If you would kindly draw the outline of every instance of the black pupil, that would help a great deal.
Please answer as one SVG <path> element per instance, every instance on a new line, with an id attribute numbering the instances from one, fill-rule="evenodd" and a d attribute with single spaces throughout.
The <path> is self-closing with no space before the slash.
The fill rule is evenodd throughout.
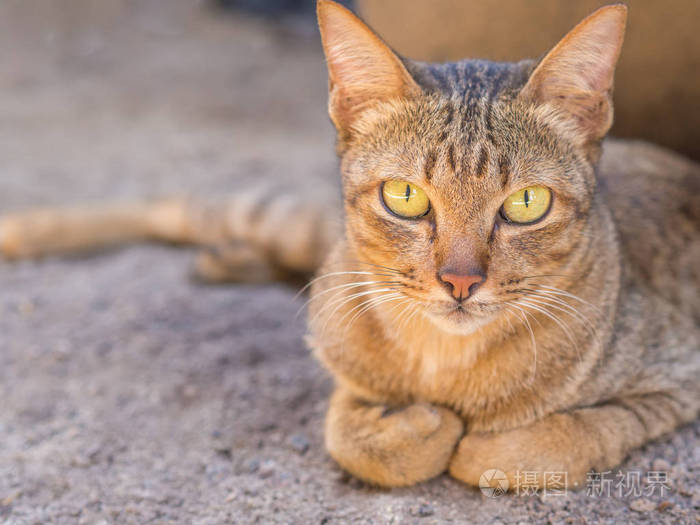
<path id="1" fill-rule="evenodd" d="M 526 208 L 529 207 L 529 200 L 530 202 L 528 190 L 525 190 L 524 193 L 524 200 Z"/>
<path id="2" fill-rule="evenodd" d="M 406 188 L 405 193 L 406 202 L 408 202 L 410 197 L 411 192 L 410 187 L 411 186 L 407 184 Z"/>

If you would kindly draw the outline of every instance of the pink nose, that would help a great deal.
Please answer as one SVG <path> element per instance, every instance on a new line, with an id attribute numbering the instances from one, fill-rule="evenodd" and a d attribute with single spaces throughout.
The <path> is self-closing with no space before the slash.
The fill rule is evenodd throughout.
<path id="1" fill-rule="evenodd" d="M 451 273 L 441 273 L 439 277 L 445 283 L 449 286 L 451 286 L 451 292 L 455 299 L 460 301 L 469 297 L 478 287 L 484 280 L 484 276 L 478 274 L 466 275 Z"/>

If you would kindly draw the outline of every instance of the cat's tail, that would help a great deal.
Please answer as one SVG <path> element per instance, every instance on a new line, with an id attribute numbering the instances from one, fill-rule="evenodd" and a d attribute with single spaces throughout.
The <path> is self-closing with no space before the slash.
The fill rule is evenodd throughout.
<path id="1" fill-rule="evenodd" d="M 193 198 L 181 198 L 133 204 L 114 204 L 35 210 L 0 217 L 0 255 L 10 259 L 43 257 L 49 255 L 82 252 L 133 241 L 155 241 L 198 245 L 204 247 L 195 264 L 195 274 L 208 281 L 263 281 L 284 278 L 297 274 L 312 274 L 321 264 L 340 232 L 340 207 L 337 198 L 327 195 L 301 196 L 293 192 L 267 187 L 256 187 L 224 199 L 203 201 Z"/>

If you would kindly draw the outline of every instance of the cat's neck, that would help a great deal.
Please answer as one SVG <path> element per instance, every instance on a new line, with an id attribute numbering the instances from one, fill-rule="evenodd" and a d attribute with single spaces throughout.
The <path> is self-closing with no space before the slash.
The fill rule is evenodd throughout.
<path id="1" fill-rule="evenodd" d="M 424 365 L 445 359 L 453 363 L 458 360 L 461 368 L 470 368 L 481 354 L 513 334 L 513 324 L 500 315 L 487 320 L 467 333 L 456 333 L 445 330 L 428 317 L 419 307 L 412 311 L 409 305 L 406 312 L 399 312 L 388 304 L 378 306 L 375 315 L 383 330 L 386 337 L 408 353 L 420 356 Z M 426 359 L 429 354 L 433 359 Z"/>

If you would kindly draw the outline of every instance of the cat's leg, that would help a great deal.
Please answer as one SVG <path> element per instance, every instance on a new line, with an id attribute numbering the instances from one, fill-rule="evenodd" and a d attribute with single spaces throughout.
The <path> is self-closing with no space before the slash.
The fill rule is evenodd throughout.
<path id="1" fill-rule="evenodd" d="M 463 429 L 462 422 L 456 414 L 448 409 L 427 404 L 415 404 L 396 409 L 362 400 L 345 389 L 338 388 L 331 399 L 326 421 L 325 435 L 326 447 L 333 458 L 345 469 L 361 479 L 383 486 L 406 486 L 435 477 L 445 470 Z"/>
<path id="2" fill-rule="evenodd" d="M 185 199 L 174 199 L 140 204 L 48 209 L 31 211 L 0 217 L 0 254 L 8 258 L 21 258 L 38 257 L 55 254 L 80 252 L 131 241 L 149 241 L 206 245 L 196 257 L 193 267 L 193 274 L 198 280 L 209 283 L 232 282 L 266 282 L 287 278 L 282 269 L 271 261 L 267 253 L 245 241 L 231 240 L 227 225 L 232 207 L 232 203 L 217 204 Z"/>
<path id="3" fill-rule="evenodd" d="M 98 205 L 69 208 L 56 208 L 33 210 L 0 216 L 0 254 L 8 258 L 20 258 L 37 257 L 59 253 L 82 251 L 135 240 L 149 240 L 179 243 L 213 244 L 222 241 L 224 216 L 220 210 L 213 206 L 188 199 L 173 199 L 147 203 Z"/>
<path id="4" fill-rule="evenodd" d="M 241 191 L 224 199 L 206 201 L 185 198 L 126 205 L 100 205 L 85 207 L 45 209 L 0 216 L 0 255 L 9 258 L 25 258 L 88 250 L 130 241 L 155 241 L 216 246 L 214 252 L 202 255 L 196 265 L 197 273 L 211 280 L 229 280 L 260 281 L 262 274 L 277 278 L 278 274 L 312 274 L 323 261 L 340 234 L 339 204 L 319 190 L 318 195 L 299 194 L 266 186 L 258 186 Z M 235 252 L 235 248 L 241 248 L 240 254 Z"/>
<path id="5" fill-rule="evenodd" d="M 272 263 L 267 255 L 262 251 L 247 243 L 240 241 L 233 241 L 228 243 L 210 246 L 202 249 L 195 259 L 192 271 L 193 277 L 199 281 L 212 284 L 234 282 L 262 283 L 279 280 L 286 280 L 290 277 L 283 269 Z"/>
<path id="6" fill-rule="evenodd" d="M 275 280 L 304 281 L 317 270 L 341 234 L 340 205 L 325 188 L 317 190 L 312 194 L 294 188 L 288 189 L 260 185 L 230 196 L 206 219 L 198 221 L 204 225 L 211 223 L 216 224 L 224 240 L 204 250 L 197 259 L 195 265 L 195 276 L 208 282 L 238 281 L 255 282 L 265 282 Z"/>
<path id="7" fill-rule="evenodd" d="M 461 441 L 449 467 L 450 475 L 472 485 L 478 485 L 481 474 L 491 469 L 503 471 L 507 476 L 512 490 L 519 486 L 560 488 L 563 479 L 569 488 L 580 488 L 585 485 L 587 472 L 609 470 L 622 462 L 629 451 L 672 430 L 681 423 L 692 421 L 697 414 L 697 400 L 693 401 L 688 392 L 681 391 L 676 393 L 666 392 L 623 398 L 593 407 L 553 414 L 527 426 L 500 433 L 486 434 L 475 433 L 467 434 Z"/>

